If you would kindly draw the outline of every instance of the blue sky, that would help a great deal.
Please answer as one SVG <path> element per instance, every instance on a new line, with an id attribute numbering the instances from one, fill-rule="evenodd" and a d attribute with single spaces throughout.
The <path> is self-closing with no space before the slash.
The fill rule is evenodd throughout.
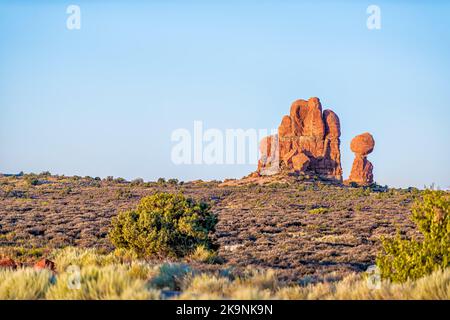
<path id="1" fill-rule="evenodd" d="M 202 120 L 205 128 L 276 128 L 294 99 L 319 96 L 324 108 L 331 108 L 340 116 L 342 129 L 341 148 L 344 177 L 348 177 L 353 159 L 349 146 L 352 137 L 368 130 L 376 140 L 375 151 L 368 157 L 374 165 L 375 180 L 382 185 L 421 187 L 435 183 L 443 188 L 450 187 L 449 149 L 450 83 L 450 6 L 449 2 L 365 1 L 267 1 L 260 1 L 12 1 L 0 1 L 0 172 L 40 172 L 46 170 L 65 175 L 117 176 L 153 180 L 159 177 L 175 177 L 182 180 L 242 177 L 254 169 L 253 165 L 176 165 L 171 162 L 171 133 L 178 128 L 193 129 L 194 120 Z M 66 29 L 66 9 L 71 3 L 81 7 L 81 30 Z M 381 30 L 368 30 L 366 9 L 372 3 L 381 8 Z"/>

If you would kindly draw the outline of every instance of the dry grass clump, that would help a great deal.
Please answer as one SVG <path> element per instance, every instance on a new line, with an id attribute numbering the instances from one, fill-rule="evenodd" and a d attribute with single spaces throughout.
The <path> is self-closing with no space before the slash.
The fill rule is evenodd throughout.
<path id="1" fill-rule="evenodd" d="M 218 255 L 217 252 L 209 249 L 205 246 L 204 245 L 200 245 L 196 247 L 196 249 L 188 256 L 189 260 L 191 260 L 204 263 L 212 264 L 217 263 L 221 263 L 222 261 Z"/>
<path id="2" fill-rule="evenodd" d="M 46 295 L 46 299 L 83 300 L 138 300 L 159 299 L 160 295 L 159 291 L 155 289 L 149 288 L 147 282 L 138 277 L 131 275 L 129 266 L 117 265 L 107 265 L 109 266 L 99 267 L 91 266 L 81 269 L 79 280 L 80 285 L 77 289 L 77 278 L 73 273 L 65 272 L 58 277 L 56 284 L 49 289 Z"/>
<path id="3" fill-rule="evenodd" d="M 160 289 L 173 290 L 180 290 L 183 285 L 184 279 L 192 274 L 192 270 L 189 266 L 185 264 L 173 263 L 165 263 L 158 267 L 158 274 L 154 276 L 151 280 L 151 285 L 155 287 Z"/>
<path id="4" fill-rule="evenodd" d="M 115 263 L 119 262 L 119 259 L 113 254 L 106 255 L 99 253 L 97 249 L 92 248 L 88 248 L 66 247 L 67 248 L 59 249 L 55 250 L 50 256 L 50 260 L 54 261 L 56 265 L 58 272 L 64 272 L 68 267 L 72 265 L 76 265 L 81 268 L 88 266 L 104 266 Z"/>
<path id="5" fill-rule="evenodd" d="M 446 300 L 450 299 L 450 269 L 437 271 L 416 281 L 410 281 L 400 284 L 382 280 L 379 285 L 373 286 L 369 285 L 367 279 L 362 275 L 352 275 L 343 279 L 342 281 L 331 283 L 322 283 L 305 287 L 296 286 L 283 288 L 275 293 L 275 297 L 281 299 L 316 299 L 339 300 L 345 299 L 360 300 L 402 300 L 406 299 L 417 300 L 437 300 L 439 299 Z"/>
<path id="6" fill-rule="evenodd" d="M 0 300 L 28 300 L 43 299 L 48 289 L 52 284 L 54 280 L 53 274 L 49 271 L 45 270 L 39 271 L 29 268 L 22 268 L 17 270 L 9 270 L 11 269 L 0 270 Z"/>
<path id="7" fill-rule="evenodd" d="M 100 250 L 92 248 L 66 247 L 62 249 L 56 249 L 49 255 L 49 259 L 55 262 L 58 272 L 62 272 L 72 265 L 76 265 L 80 267 L 91 266 L 105 266 L 113 264 L 119 264 L 126 263 L 128 264 L 141 262 L 136 254 L 129 250 L 121 249 L 116 249 L 108 254 L 105 254 Z"/>
<path id="8" fill-rule="evenodd" d="M 36 270 L 32 268 L 20 268 L 16 270 L 0 270 L 0 299 L 70 299 L 85 300 L 100 299 L 104 300 L 111 299 L 159 299 L 160 291 L 150 286 L 151 280 L 160 274 L 159 266 L 152 265 L 140 260 L 127 260 L 132 258 L 129 253 L 125 253 L 121 251 L 115 251 L 109 254 L 103 254 L 97 250 L 69 247 L 53 251 L 50 255 L 57 267 L 56 275 L 47 270 Z"/>
<path id="9" fill-rule="evenodd" d="M 402 284 L 394 283 L 382 280 L 374 285 L 370 283 L 364 274 L 353 274 L 340 281 L 312 284 L 305 286 L 284 286 L 277 281 L 273 271 L 262 272 L 250 277 L 239 278 L 233 281 L 228 278 L 214 275 L 201 274 L 192 278 L 186 289 L 179 298 L 184 299 L 242 299 L 246 300 L 261 299 L 306 300 L 374 300 L 384 299 L 388 300 L 403 299 L 439 299 L 446 300 L 450 299 L 450 268 L 443 271 L 437 271 L 416 281 L 408 281 Z"/>
<path id="10" fill-rule="evenodd" d="M 438 271 L 417 280 L 409 280 L 403 283 L 393 283 L 387 280 L 370 282 L 367 274 L 352 274 L 339 281 L 323 279 L 325 282 L 302 285 L 290 285 L 280 281 L 278 273 L 270 269 L 263 270 L 247 268 L 242 272 L 229 271 L 199 272 L 188 265 L 179 263 L 151 264 L 141 260 L 124 261 L 124 257 L 130 258 L 123 252 L 114 252 L 106 255 L 92 249 L 67 248 L 52 252 L 56 262 L 61 264 L 56 275 L 47 270 L 36 270 L 31 268 L 7 269 L 0 270 L 0 299 L 78 299 L 83 300 L 102 299 L 161 299 L 163 290 L 180 291 L 180 299 L 242 299 L 246 300 L 261 299 L 450 299 L 450 268 Z"/>
<path id="11" fill-rule="evenodd" d="M 237 277 L 233 280 L 229 277 L 215 275 L 211 275 L 204 273 L 198 275 L 194 275 L 189 279 L 185 279 L 186 287 L 179 299 L 227 299 L 250 300 L 260 300 L 271 299 L 272 293 L 276 291 L 280 288 L 280 284 L 274 271 L 269 269 L 265 271 L 259 270 L 253 270 L 247 269 L 245 273 L 241 276 Z"/>

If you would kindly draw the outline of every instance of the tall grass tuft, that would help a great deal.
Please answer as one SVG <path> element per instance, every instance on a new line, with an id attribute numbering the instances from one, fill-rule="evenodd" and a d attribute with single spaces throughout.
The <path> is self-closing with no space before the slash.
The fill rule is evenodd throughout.
<path id="1" fill-rule="evenodd" d="M 29 268 L 22 268 L 17 270 L 0 270 L 0 300 L 28 300 L 43 299 L 49 287 L 51 286 L 54 279 L 53 275 L 50 271 L 44 270 L 39 271 Z"/>
<path id="2" fill-rule="evenodd" d="M 64 273 L 59 276 L 55 285 L 48 290 L 46 297 L 47 299 L 66 300 L 114 300 L 118 299 L 125 300 L 136 300 L 159 299 L 160 295 L 159 291 L 148 287 L 147 281 L 131 276 L 127 267 L 119 265 L 109 265 L 102 267 L 89 266 L 81 269 L 80 279 L 80 286 L 77 288 L 69 284 L 73 283 L 73 274 L 69 273 Z"/>

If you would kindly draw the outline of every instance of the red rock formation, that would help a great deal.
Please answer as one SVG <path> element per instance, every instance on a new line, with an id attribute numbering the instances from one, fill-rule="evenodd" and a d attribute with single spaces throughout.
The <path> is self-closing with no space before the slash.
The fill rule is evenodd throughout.
<path id="1" fill-rule="evenodd" d="M 340 160 L 340 126 L 339 119 L 335 113 L 330 110 L 326 110 L 322 112 L 322 107 L 319 99 L 314 97 L 307 100 L 297 100 L 292 103 L 290 110 L 290 114 L 283 117 L 279 127 L 277 136 L 270 136 L 272 144 L 267 143 L 268 136 L 262 140 L 260 149 L 261 153 L 261 158 L 258 165 L 257 174 L 272 174 L 282 170 L 289 171 L 312 172 L 327 178 L 331 178 L 340 181 L 342 180 L 342 172 Z M 271 171 L 266 170 L 270 165 Z"/>
<path id="2" fill-rule="evenodd" d="M 254 176 L 258 176 L 260 172 L 264 172 L 270 175 L 273 170 L 277 170 L 278 166 L 278 155 L 279 157 L 278 151 L 279 147 L 278 146 L 278 135 L 273 135 L 265 137 L 261 140 L 260 145 L 260 151 L 261 157 L 258 163 L 258 169 Z"/>
<path id="3" fill-rule="evenodd" d="M 55 263 L 50 260 L 44 258 L 39 261 L 34 265 L 34 269 L 39 270 L 47 269 L 52 271 L 54 272 L 56 271 L 55 267 Z"/>
<path id="4" fill-rule="evenodd" d="M 17 267 L 17 266 L 16 262 L 12 259 L 8 258 L 5 258 L 0 260 L 0 269 L 5 268 L 12 269 L 16 269 Z"/>
<path id="5" fill-rule="evenodd" d="M 373 151 L 375 144 L 374 140 L 371 134 L 366 132 L 357 136 L 352 139 L 350 147 L 353 152 L 362 156 L 366 156 Z"/>
<path id="6" fill-rule="evenodd" d="M 298 171 L 302 171 L 302 172 L 306 171 L 310 163 L 310 160 L 308 156 L 307 156 L 302 152 L 299 153 L 295 155 L 291 158 L 293 169 Z"/>
<path id="7" fill-rule="evenodd" d="M 370 185 L 373 181 L 373 166 L 371 162 L 367 159 L 367 155 L 373 151 L 375 144 L 374 140 L 371 134 L 366 132 L 353 138 L 350 145 L 351 149 L 355 154 L 355 157 L 352 168 L 349 178 L 346 182 L 347 183 L 355 182 L 359 185 Z"/>

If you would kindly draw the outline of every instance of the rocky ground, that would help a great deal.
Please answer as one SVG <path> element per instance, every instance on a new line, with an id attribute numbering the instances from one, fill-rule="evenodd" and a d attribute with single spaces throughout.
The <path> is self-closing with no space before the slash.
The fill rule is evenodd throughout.
<path id="1" fill-rule="evenodd" d="M 354 271 L 362 271 L 374 263 L 383 236 L 393 237 L 398 230 L 407 237 L 416 234 L 414 224 L 409 220 L 410 208 L 414 199 L 418 194 L 417 190 L 407 190 L 391 189 L 386 192 L 375 192 L 370 189 L 354 188 L 329 184 L 303 176 L 264 181 L 261 185 L 250 180 L 246 183 L 196 181 L 182 184 L 176 182 L 144 183 L 137 181 L 132 183 L 117 179 L 107 179 L 101 180 L 93 178 L 42 176 L 0 177 L 0 247 L 51 248 L 72 245 L 86 247 L 99 247 L 108 250 L 112 248 L 106 236 L 113 216 L 119 211 L 133 208 L 142 197 L 158 191 L 181 192 L 198 200 L 210 202 L 219 219 L 214 237 L 220 245 L 219 253 L 225 262 L 221 265 L 207 268 L 242 268 L 249 266 L 277 269 L 284 280 L 296 280 L 309 278 L 318 279 L 343 276 Z"/>

